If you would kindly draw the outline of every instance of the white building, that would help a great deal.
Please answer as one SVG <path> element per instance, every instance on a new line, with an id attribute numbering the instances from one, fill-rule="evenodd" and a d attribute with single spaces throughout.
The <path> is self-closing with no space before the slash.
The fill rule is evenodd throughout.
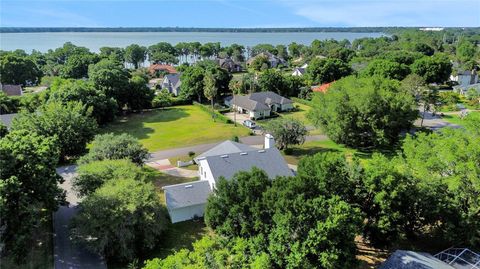
<path id="1" fill-rule="evenodd" d="M 278 149 L 274 147 L 274 138 L 270 135 L 265 136 L 265 149 L 259 149 L 243 144 L 230 141 L 226 141 L 220 144 L 208 151 L 198 156 L 195 160 L 198 165 L 199 180 L 194 182 L 187 183 L 168 186 L 163 187 L 168 211 L 171 217 L 172 223 L 183 221 L 203 216 L 208 196 L 210 195 L 215 188 L 220 178 L 231 179 L 237 172 L 244 171 L 249 171 L 254 167 L 261 169 L 272 179 L 278 176 L 294 176 L 293 172 L 288 166 Z"/>

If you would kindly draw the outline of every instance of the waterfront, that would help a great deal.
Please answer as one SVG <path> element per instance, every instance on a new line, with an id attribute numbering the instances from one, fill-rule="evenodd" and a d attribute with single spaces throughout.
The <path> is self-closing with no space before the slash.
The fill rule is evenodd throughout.
<path id="1" fill-rule="evenodd" d="M 34 49 L 43 52 L 60 47 L 66 42 L 71 42 L 76 45 L 86 47 L 93 51 L 98 52 L 100 48 L 105 46 L 116 47 L 125 47 L 134 43 L 144 46 L 148 46 L 160 42 L 168 42 L 174 45 L 180 42 L 192 42 L 197 41 L 201 43 L 212 42 L 220 42 L 222 46 L 229 45 L 235 43 L 247 46 L 252 46 L 262 43 L 266 43 L 274 45 L 281 44 L 287 45 L 292 42 L 309 45 L 313 40 L 317 39 L 321 40 L 330 39 L 342 40 L 347 39 L 351 41 L 364 37 L 379 37 L 383 35 L 382 33 L 364 33 L 342 32 L 317 32 L 319 33 L 305 32 L 267 33 L 261 33 L 255 32 L 249 33 L 213 32 L 61 32 L 59 33 L 48 32 L 44 33 L 0 33 L 0 50 L 13 50 L 20 49 L 30 52 Z"/>

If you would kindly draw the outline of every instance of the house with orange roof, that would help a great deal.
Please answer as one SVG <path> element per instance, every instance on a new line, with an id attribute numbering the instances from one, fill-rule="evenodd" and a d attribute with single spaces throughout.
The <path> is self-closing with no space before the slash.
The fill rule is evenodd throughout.
<path id="1" fill-rule="evenodd" d="M 169 74 L 176 74 L 177 72 L 177 71 L 173 66 L 164 64 L 152 64 L 148 69 L 151 74 L 154 74 L 158 72 L 165 72 Z"/>
<path id="2" fill-rule="evenodd" d="M 325 93 L 327 92 L 329 87 L 331 86 L 333 82 L 329 82 L 331 83 L 326 83 L 321 85 L 312 87 L 312 91 L 315 92 L 320 92 Z"/>

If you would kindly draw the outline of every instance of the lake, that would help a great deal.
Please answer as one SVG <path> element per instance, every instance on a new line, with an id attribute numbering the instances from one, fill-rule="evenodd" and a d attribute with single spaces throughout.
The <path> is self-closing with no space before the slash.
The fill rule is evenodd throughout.
<path id="1" fill-rule="evenodd" d="M 316 33 L 310 32 L 268 33 L 242 33 L 220 32 L 87 32 L 66 32 L 56 33 L 49 32 L 45 33 L 0 33 L 0 50 L 8 50 L 22 49 L 29 53 L 34 49 L 43 52 L 60 47 L 66 42 L 71 42 L 76 45 L 86 47 L 93 51 L 98 52 L 100 47 L 106 46 L 117 47 L 125 47 L 133 43 L 145 46 L 147 46 L 161 42 L 168 42 L 172 44 L 176 44 L 180 42 L 190 42 L 197 41 L 201 43 L 212 42 L 220 42 L 223 46 L 235 43 L 247 46 L 252 46 L 262 43 L 266 43 L 274 45 L 281 44 L 287 45 L 292 42 L 309 45 L 313 40 L 317 39 L 321 40 L 330 39 L 342 40 L 347 39 L 351 41 L 364 37 L 379 37 L 385 34 L 380 33 L 360 33 L 338 32 L 320 32 Z"/>

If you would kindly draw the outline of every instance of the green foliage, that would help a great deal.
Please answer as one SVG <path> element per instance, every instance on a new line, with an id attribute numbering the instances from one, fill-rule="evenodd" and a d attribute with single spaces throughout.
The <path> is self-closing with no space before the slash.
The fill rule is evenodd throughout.
<path id="1" fill-rule="evenodd" d="M 156 94 L 152 101 L 152 107 L 157 108 L 162 108 L 167 107 L 172 105 L 172 100 L 173 98 L 169 92 L 165 89 L 163 89 Z"/>
<path id="2" fill-rule="evenodd" d="M 380 78 L 361 78 L 349 77 L 334 83 L 326 94 L 316 94 L 312 100 L 313 108 L 309 113 L 309 117 L 315 125 L 323 129 L 333 141 L 353 147 L 385 147 L 392 146 L 399 138 L 400 131 L 409 129 L 418 115 L 413 97 L 408 93 L 401 90 L 397 81 Z"/>
<path id="3" fill-rule="evenodd" d="M 87 109 L 86 106 L 78 102 L 68 102 L 65 104 L 53 101 L 42 106 L 34 113 L 22 112 L 14 121 L 12 125 L 12 130 L 26 130 L 35 132 L 46 137 L 57 137 L 57 145 L 60 151 L 60 157 L 63 161 L 68 157 L 77 157 L 86 152 L 86 144 L 91 141 L 97 129 L 97 124 L 91 116 L 91 109 Z"/>
<path id="4" fill-rule="evenodd" d="M 380 76 L 384 78 L 395 79 L 400 80 L 404 79 L 411 71 L 407 65 L 387 60 L 379 59 L 371 61 L 363 72 L 364 75 L 369 76 Z"/>
<path id="5" fill-rule="evenodd" d="M 144 62 L 146 58 L 147 49 L 145 47 L 137 45 L 138 44 L 134 44 L 127 46 L 125 49 L 125 55 L 124 55 L 126 62 L 130 63 L 134 65 L 135 69 L 138 69 L 139 65 L 140 64 Z"/>
<path id="6" fill-rule="evenodd" d="M 480 150 L 479 135 L 480 117 L 473 115 L 466 116 L 466 129 L 447 129 L 427 135 L 421 133 L 415 138 L 407 137 L 403 147 L 403 156 L 407 167 L 412 175 L 419 179 L 426 188 L 436 187 L 435 196 L 444 199 L 443 203 L 437 203 L 436 206 L 440 213 L 436 215 L 439 221 L 441 235 L 446 239 L 457 244 L 468 245 L 476 247 L 480 246 L 480 221 L 478 214 L 480 207 L 480 175 L 479 162 Z"/>
<path id="7" fill-rule="evenodd" d="M 92 83 L 80 80 L 65 80 L 57 79 L 52 84 L 49 92 L 50 96 L 49 101 L 57 101 L 65 104 L 71 101 L 80 101 L 88 107 L 92 107 L 92 116 L 96 119 L 98 124 L 104 124 L 113 120 L 117 109 L 117 102 L 112 98 L 107 97 L 105 93 L 100 89 L 96 89 Z"/>
<path id="8" fill-rule="evenodd" d="M 299 145 L 304 143 L 307 134 L 307 130 L 305 126 L 302 122 L 298 120 L 293 118 L 285 117 L 269 121 L 264 128 L 266 132 L 272 135 L 275 139 L 276 146 L 281 150 L 287 149 L 291 145 Z"/>
<path id="9" fill-rule="evenodd" d="M 194 268 L 199 269 L 222 268 L 242 268 L 263 269 L 272 267 L 269 256 L 265 253 L 256 251 L 255 241 L 240 238 L 236 238 L 232 240 L 228 240 L 215 236 L 207 236 L 193 243 L 193 250 L 183 249 L 168 257 L 162 260 L 157 258 L 145 262 L 143 269 L 173 269 Z"/>
<path id="10" fill-rule="evenodd" d="M 117 62 L 108 59 L 104 59 L 94 65 L 91 65 L 88 72 L 89 80 L 94 84 L 96 88 L 103 91 L 106 95 L 108 97 L 114 98 L 117 102 L 119 109 L 122 109 L 125 105 L 129 103 L 130 92 L 129 89 L 129 84 L 130 74 Z"/>
<path id="11" fill-rule="evenodd" d="M 324 59 L 314 58 L 309 64 L 307 68 L 307 75 L 310 80 L 315 84 L 319 84 L 328 83 L 339 79 L 352 73 L 352 71 L 349 65 L 337 59 L 328 58 Z"/>
<path id="12" fill-rule="evenodd" d="M 144 108 L 150 108 L 154 97 L 154 91 L 147 87 L 147 79 L 137 75 L 134 75 L 129 81 L 129 88 L 127 94 L 127 98 L 126 102 L 129 108 L 133 110 L 140 110 Z"/>
<path id="13" fill-rule="evenodd" d="M 288 75 L 283 75 L 282 72 L 275 69 L 268 69 L 259 75 L 258 80 L 258 86 L 261 91 L 271 91 L 283 96 L 297 96 L 300 91 L 300 88 L 304 86 L 305 83 L 301 77 L 294 76 Z"/>
<path id="14" fill-rule="evenodd" d="M 457 56 L 462 62 L 466 62 L 472 60 L 474 57 L 476 52 L 476 48 L 475 45 L 470 42 L 466 40 L 460 42 L 457 48 L 456 52 Z"/>
<path id="15" fill-rule="evenodd" d="M 76 192 L 81 196 L 87 196 L 91 194 L 105 183 L 111 180 L 127 179 L 142 180 L 144 177 L 142 170 L 142 168 L 136 165 L 129 160 L 125 159 L 115 160 L 104 159 L 106 160 L 94 161 L 80 165 L 77 170 L 78 175 L 73 179 L 73 186 Z"/>
<path id="16" fill-rule="evenodd" d="M 123 159 L 128 159 L 138 165 L 143 164 L 148 157 L 148 151 L 141 145 L 137 139 L 128 134 L 124 133 L 119 135 L 114 135 L 113 133 L 96 135 L 92 143 L 88 154 L 82 157 L 79 161 L 80 164 L 95 161 L 108 159 L 112 160 Z"/>
<path id="17" fill-rule="evenodd" d="M 0 139 L 4 137 L 8 134 L 8 130 L 7 126 L 6 126 L 2 123 L 0 121 Z"/>
<path id="18" fill-rule="evenodd" d="M 448 80 L 452 70 L 452 65 L 448 57 L 442 54 L 436 54 L 430 57 L 426 56 L 422 58 L 415 60 L 411 67 L 413 73 L 423 77 L 427 83 L 442 83 Z"/>
<path id="19" fill-rule="evenodd" d="M 254 60 L 251 62 L 250 67 L 257 71 L 266 70 L 271 67 L 267 56 L 261 55 L 257 56 L 256 56 Z"/>
<path id="20" fill-rule="evenodd" d="M 215 194 L 209 197 L 206 209 L 205 217 L 205 221 L 208 226 L 214 228 L 218 234 L 231 237 L 236 236 L 250 237 L 265 231 L 267 225 L 270 221 L 269 216 L 267 215 L 260 199 L 258 199 L 266 189 L 270 186 L 271 182 L 267 175 L 261 170 L 255 168 L 250 172 L 239 172 L 230 180 L 220 179 L 216 187 Z"/>
<path id="21" fill-rule="evenodd" d="M 55 170 L 59 157 L 59 153 L 55 138 L 41 136 L 33 132 L 25 130 L 11 132 L 4 137 L 0 139 L 0 216 L 0 223 L 3 228 L 1 241 L 4 245 L 3 251 L 10 254 L 17 262 L 22 262 L 31 242 L 32 231 L 39 221 L 40 209 L 44 208 L 52 213 L 59 203 L 64 201 L 64 192 L 57 186 L 61 181 Z"/>
<path id="22" fill-rule="evenodd" d="M 333 193 L 328 193 L 329 197 L 322 196 L 321 184 L 312 184 L 316 177 L 309 181 L 307 177 L 278 178 L 272 181 L 261 171 L 255 168 L 250 172 L 239 172 L 229 181 L 222 179 L 216 187 L 215 195 L 210 196 L 207 205 L 205 217 L 206 223 L 215 230 L 217 234 L 224 235 L 231 239 L 239 236 L 255 242 L 255 247 L 265 253 L 266 257 L 256 259 L 259 263 L 269 256 L 274 267 L 285 268 L 340 268 L 351 267 L 355 262 L 355 254 L 356 250 L 354 239 L 361 226 L 361 215 L 359 210 L 351 206 Z M 334 161 L 316 170 L 325 176 L 339 162 Z"/>
<path id="23" fill-rule="evenodd" d="M 304 184 L 309 186 L 310 190 L 305 192 L 312 192 L 316 195 L 321 195 L 325 197 L 338 196 L 343 200 L 353 204 L 358 203 L 355 199 L 356 195 L 355 190 L 360 184 L 359 180 L 360 178 L 359 173 L 361 170 L 360 165 L 356 162 L 347 162 L 345 154 L 341 153 L 319 153 L 312 156 L 306 156 L 300 160 L 298 167 L 298 177 L 305 182 Z"/>
<path id="24" fill-rule="evenodd" d="M 76 54 L 69 56 L 64 64 L 60 70 L 61 77 L 66 78 L 71 78 L 78 79 L 87 77 L 89 65 L 98 62 L 98 57 L 96 54 L 88 53 L 83 54 Z"/>
<path id="25" fill-rule="evenodd" d="M 354 238 L 358 232 L 362 219 L 359 211 L 337 197 L 327 199 L 321 197 L 306 200 L 300 195 L 285 202 L 287 207 L 278 207 L 273 217 L 275 225 L 269 236 L 270 243 L 268 249 L 271 258 L 279 268 L 324 268 L 328 269 L 339 268 L 352 268 L 356 263 L 355 253 L 356 249 Z"/>
<path id="26" fill-rule="evenodd" d="M 130 179 L 119 179 L 108 181 L 93 193 L 85 198 L 80 204 L 81 210 L 72 222 L 72 231 L 75 239 L 83 243 L 92 251 L 103 255 L 108 259 L 120 261 L 130 261 L 143 252 L 151 249 L 161 240 L 161 236 L 166 227 L 168 222 L 165 209 L 162 205 L 152 184 Z M 96 240 L 88 240 L 92 237 Z"/>
<path id="27" fill-rule="evenodd" d="M 18 84 L 25 85 L 28 83 L 38 83 L 42 75 L 42 73 L 33 61 L 25 57 L 18 56 L 10 53 L 0 55 L 0 82 L 6 84 Z"/>

